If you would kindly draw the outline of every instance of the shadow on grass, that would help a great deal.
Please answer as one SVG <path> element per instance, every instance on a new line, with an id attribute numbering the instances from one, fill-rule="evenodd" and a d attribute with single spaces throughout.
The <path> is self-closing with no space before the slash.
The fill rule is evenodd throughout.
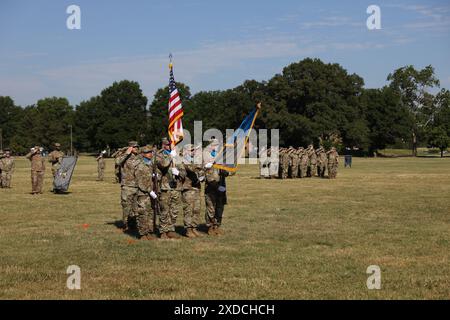
<path id="1" fill-rule="evenodd" d="M 112 225 L 125 234 L 133 238 L 139 239 L 140 238 L 139 234 L 137 230 L 136 222 L 132 222 L 128 229 L 124 232 L 124 224 L 122 220 L 117 220 L 115 221 L 109 221 L 104 224 L 108 225 Z M 184 237 L 186 232 L 184 226 L 176 226 L 175 228 L 175 232 L 180 235 Z M 208 228 L 205 224 L 202 224 L 198 225 L 197 230 L 205 234 L 207 234 Z"/>
<path id="2" fill-rule="evenodd" d="M 140 237 L 136 227 L 136 224 L 134 223 L 131 224 L 127 230 L 124 230 L 125 225 L 124 224 L 122 220 L 115 220 L 117 221 L 109 222 L 104 223 L 107 225 L 111 225 L 115 226 L 118 230 L 123 231 L 123 233 L 133 238 L 139 239 Z"/>

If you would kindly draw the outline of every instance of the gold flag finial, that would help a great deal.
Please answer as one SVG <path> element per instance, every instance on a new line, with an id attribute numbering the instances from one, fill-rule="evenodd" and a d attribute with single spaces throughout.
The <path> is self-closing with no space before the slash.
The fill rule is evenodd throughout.
<path id="1" fill-rule="evenodd" d="M 173 57 L 171 53 L 169 55 L 170 64 L 169 62 L 169 68 L 172 69 L 173 67 L 173 62 L 172 64 Z"/>

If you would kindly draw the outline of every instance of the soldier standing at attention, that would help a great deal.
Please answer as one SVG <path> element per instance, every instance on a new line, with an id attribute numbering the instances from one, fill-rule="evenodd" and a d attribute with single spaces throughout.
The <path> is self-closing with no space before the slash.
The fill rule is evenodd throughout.
<path id="1" fill-rule="evenodd" d="M 97 181 L 103 181 L 104 179 L 104 178 L 105 162 L 104 156 L 106 153 L 106 151 L 102 151 L 98 157 L 97 156 L 96 160 L 98 164 L 98 176 Z"/>
<path id="2" fill-rule="evenodd" d="M 175 226 L 178 215 L 182 209 L 182 197 L 181 192 L 183 188 L 182 178 L 183 180 L 185 177 L 185 170 L 183 165 L 177 157 L 176 151 L 171 149 L 171 144 L 167 138 L 162 138 L 162 149 L 158 151 L 156 159 L 158 169 L 161 175 L 160 186 L 160 225 L 159 229 L 161 239 L 178 239 L 179 235 L 175 231 Z"/>
<path id="3" fill-rule="evenodd" d="M 290 160 L 289 150 L 285 148 L 284 147 L 282 151 L 280 151 L 280 161 L 281 179 L 287 179 L 289 170 Z"/>
<path id="4" fill-rule="evenodd" d="M 31 164 L 31 170 L 32 192 L 33 195 L 38 194 L 42 194 L 45 170 L 45 161 L 41 154 L 42 150 L 38 145 L 33 148 L 31 148 L 30 152 L 25 157 L 30 160 Z"/>
<path id="5" fill-rule="evenodd" d="M 324 150 L 322 146 L 318 149 L 316 150 L 318 162 L 317 161 L 318 167 L 318 171 L 317 173 L 319 177 L 324 178 L 326 169 L 327 161 L 327 155 Z"/>
<path id="6" fill-rule="evenodd" d="M 154 191 L 153 179 L 153 150 L 151 146 L 146 146 L 141 149 L 141 155 L 138 162 L 135 175 L 136 175 L 137 187 L 138 189 L 136 203 L 136 224 L 140 239 L 148 240 L 152 240 L 156 239 L 154 227 L 154 210 L 151 202 L 157 200 L 157 195 Z"/>
<path id="7" fill-rule="evenodd" d="M 227 203 L 226 186 L 225 178 L 230 174 L 227 171 L 215 168 L 213 166 L 219 145 L 218 141 L 213 138 L 210 144 L 206 149 L 205 147 L 203 158 L 206 177 L 205 191 L 206 217 L 206 225 L 208 228 L 208 235 L 219 235 L 223 233 L 221 229 L 220 229 L 222 222 L 224 207 Z"/>
<path id="8" fill-rule="evenodd" d="M 327 154 L 328 158 L 328 173 L 329 179 L 335 179 L 337 175 L 338 161 L 338 159 L 339 157 L 335 147 L 332 147 L 330 151 L 329 150 Z"/>
<path id="9" fill-rule="evenodd" d="M 186 231 L 185 235 L 189 238 L 193 238 L 202 236 L 197 229 L 200 218 L 201 202 L 200 193 L 201 187 L 201 183 L 205 178 L 201 160 L 197 162 L 196 159 L 196 150 L 195 145 L 189 144 L 184 147 L 183 157 L 183 161 L 186 172 L 186 175 L 183 180 L 183 188 L 182 195 L 184 219 L 184 226 Z"/>
<path id="10" fill-rule="evenodd" d="M 4 188 L 11 188 L 11 180 L 15 165 L 13 156 L 11 157 L 9 149 L 5 149 L 5 153 L 4 158 L 0 159 L 1 165 L 0 164 L 1 170 L 1 187 Z"/>
<path id="11" fill-rule="evenodd" d="M 60 150 L 61 145 L 59 143 L 55 143 L 54 145 L 54 149 L 49 155 L 49 161 L 52 165 L 52 173 L 53 177 L 55 177 L 57 171 L 60 167 L 63 156 L 64 158 L 64 153 L 61 151 Z"/>
<path id="12" fill-rule="evenodd" d="M 313 146 L 311 143 L 308 148 L 309 165 L 308 172 L 308 177 L 313 177 L 316 175 L 317 165 L 317 157 Z"/>
<path id="13" fill-rule="evenodd" d="M 291 152 L 290 150 L 290 155 L 291 173 L 291 178 L 295 178 L 294 179 L 298 177 L 298 173 L 299 157 L 297 153 L 295 148 L 291 147 L 290 146 Z"/>
<path id="14" fill-rule="evenodd" d="M 128 149 L 126 151 L 116 158 L 115 162 L 118 167 L 120 167 L 121 177 L 121 203 L 123 211 L 123 225 L 124 231 L 128 230 L 131 219 L 135 217 L 135 205 L 138 191 L 137 188 L 135 172 L 139 161 L 137 157 L 139 146 L 136 141 L 130 141 Z"/>
<path id="15" fill-rule="evenodd" d="M 299 148 L 300 156 L 300 178 L 304 178 L 307 177 L 308 166 L 309 162 L 309 157 L 306 150 L 302 147 Z"/>

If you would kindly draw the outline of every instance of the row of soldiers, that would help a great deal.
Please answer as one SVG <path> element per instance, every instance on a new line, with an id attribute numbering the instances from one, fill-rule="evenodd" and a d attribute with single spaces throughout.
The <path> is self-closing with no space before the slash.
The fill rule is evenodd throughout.
<path id="1" fill-rule="evenodd" d="M 34 195 L 43 193 L 43 188 L 45 172 L 45 158 L 42 154 L 43 152 L 43 148 L 35 145 L 25 157 L 30 160 L 31 166 L 31 174 L 32 194 Z M 1 188 L 11 188 L 12 175 L 14 171 L 15 161 L 11 154 L 10 150 L 6 149 L 4 153 L 0 150 L 0 184 Z M 64 153 L 60 150 L 61 146 L 58 142 L 53 145 L 54 149 L 48 156 L 48 160 L 51 164 L 52 168 L 51 169 L 54 178 L 60 166 L 62 158 L 64 157 Z"/>
<path id="2" fill-rule="evenodd" d="M 314 149 L 313 145 L 309 145 L 307 149 L 302 147 L 296 148 L 292 147 L 279 149 L 278 157 L 272 163 L 271 156 L 272 149 L 269 148 L 267 157 L 265 161 L 261 161 L 261 176 L 267 178 L 274 178 L 278 177 L 282 179 L 293 178 L 302 178 L 318 176 L 319 177 L 324 178 L 327 170 L 328 170 L 328 178 L 332 179 L 336 178 L 339 158 L 336 148 L 332 147 L 328 152 L 322 146 L 317 149 Z"/>
<path id="3" fill-rule="evenodd" d="M 200 221 L 200 192 L 202 183 L 205 183 L 205 197 L 206 209 L 205 218 L 208 229 L 208 235 L 218 235 L 222 233 L 221 226 L 224 207 L 227 203 L 225 178 L 230 174 L 226 171 L 214 167 L 214 161 L 218 151 L 219 143 L 216 139 L 212 139 L 202 153 L 199 149 L 190 144 L 185 146 L 179 154 L 172 148 L 168 138 L 163 138 L 162 147 L 159 151 L 153 146 L 145 146 L 140 148 L 136 141 L 130 141 L 127 150 L 121 149 L 115 156 L 115 162 L 121 186 L 121 201 L 123 213 L 123 227 L 125 231 L 135 227 L 141 239 L 152 240 L 157 238 L 158 234 L 161 239 L 176 239 L 180 237 L 175 231 L 176 220 L 182 211 L 186 237 L 193 238 L 202 236 L 198 229 Z"/>
<path id="4" fill-rule="evenodd" d="M 14 159 L 11 155 L 11 153 L 9 149 L 5 149 L 5 151 L 0 150 L 0 188 L 11 188 L 11 184 L 12 176 L 15 167 L 15 163 Z"/>

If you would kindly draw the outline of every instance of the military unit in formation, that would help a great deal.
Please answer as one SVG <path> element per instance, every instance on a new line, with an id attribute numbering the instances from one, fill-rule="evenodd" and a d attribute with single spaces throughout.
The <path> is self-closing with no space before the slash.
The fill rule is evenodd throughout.
<path id="1" fill-rule="evenodd" d="M 336 179 L 338 166 L 339 158 L 336 148 L 332 147 L 327 153 L 322 146 L 315 150 L 312 144 L 305 149 L 302 147 L 297 148 L 292 147 L 279 149 L 279 157 L 275 161 L 271 161 L 271 155 L 273 149 L 268 150 L 264 161 L 260 161 L 261 177 L 266 178 L 281 178 L 279 179 L 295 178 L 318 177 L 325 178 L 325 174 L 328 169 L 328 179 Z"/>
<path id="2" fill-rule="evenodd" d="M 120 196 L 123 214 L 122 219 L 124 232 L 136 228 L 140 239 L 152 240 L 157 238 L 166 239 L 175 239 L 180 237 L 175 231 L 177 217 L 182 213 L 186 238 L 193 238 L 202 236 L 198 229 L 200 221 L 201 185 L 205 183 L 205 219 L 208 235 L 219 235 L 223 233 L 221 226 L 224 208 L 227 202 L 226 187 L 226 178 L 232 173 L 214 167 L 214 162 L 220 147 L 217 139 L 212 139 L 209 144 L 203 151 L 191 144 L 185 145 L 179 153 L 172 149 L 168 138 L 163 138 L 162 148 L 158 150 L 156 145 L 140 147 L 136 141 L 129 142 L 129 146 L 118 150 L 112 156 L 115 160 L 115 178 L 122 188 Z M 327 152 L 322 146 L 315 151 L 311 144 L 307 149 L 301 147 L 297 149 L 292 147 L 279 149 L 279 158 L 271 163 L 271 154 L 275 149 L 267 149 L 267 156 L 261 160 L 261 176 L 267 178 L 301 178 L 317 176 L 324 178 L 327 169 L 329 179 L 337 178 L 338 154 L 334 147 Z M 43 148 L 36 146 L 25 156 L 31 163 L 32 194 L 42 194 L 45 171 L 45 159 L 42 154 Z M 8 149 L 0 153 L 0 187 L 10 189 L 12 174 L 14 170 L 14 161 Z M 64 154 L 59 143 L 54 143 L 54 149 L 48 156 L 54 178 L 60 166 Z M 106 164 L 104 158 L 107 151 L 103 151 L 96 159 L 98 166 L 98 181 L 103 181 Z"/>
<path id="3" fill-rule="evenodd" d="M 158 235 L 162 239 L 176 239 L 180 237 L 175 231 L 177 218 L 182 212 L 186 238 L 193 238 L 202 236 L 198 229 L 200 221 L 201 183 L 205 182 L 205 217 L 208 235 L 220 235 L 224 231 L 220 228 L 226 200 L 226 185 L 225 178 L 230 174 L 226 171 L 218 169 L 213 166 L 219 146 L 218 140 L 212 139 L 202 154 L 199 148 L 190 144 L 184 146 L 180 153 L 172 150 L 169 140 L 165 138 L 162 142 L 162 148 L 158 151 L 155 146 L 145 146 L 140 149 L 136 141 L 129 142 L 128 148 L 123 148 L 114 153 L 117 179 L 121 186 L 121 201 L 123 213 L 123 227 L 125 231 L 136 228 L 140 239 L 151 240 L 156 239 Z"/>

